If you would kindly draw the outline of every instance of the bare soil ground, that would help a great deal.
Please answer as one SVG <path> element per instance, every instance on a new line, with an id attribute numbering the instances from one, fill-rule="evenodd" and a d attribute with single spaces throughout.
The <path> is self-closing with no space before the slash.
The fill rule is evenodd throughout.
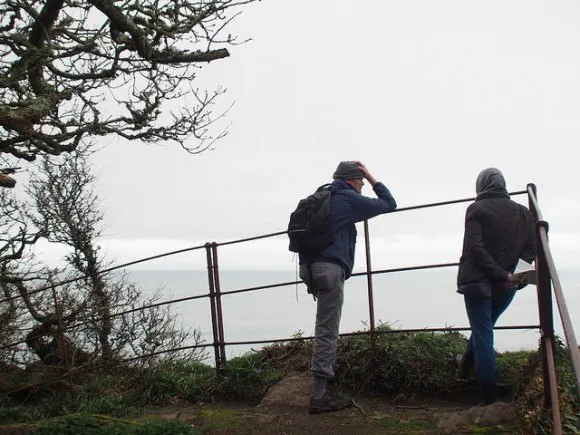
<path id="1" fill-rule="evenodd" d="M 395 405 L 382 399 L 371 399 L 357 400 L 365 415 L 358 408 L 352 408 L 333 413 L 314 415 L 308 414 L 307 407 L 298 408 L 294 406 L 253 407 L 239 404 L 192 406 L 187 407 L 171 406 L 155 410 L 152 414 L 162 418 L 179 419 L 201 429 L 202 433 L 211 435 L 234 434 L 238 435 L 261 434 L 269 435 L 278 434 L 320 435 L 341 434 L 446 434 L 513 434 L 517 432 L 512 423 L 492 425 L 484 425 L 473 422 L 465 424 L 447 426 L 443 423 L 448 416 L 458 416 L 469 411 L 464 407 L 443 402 L 427 404 Z"/>
<path id="2" fill-rule="evenodd" d="M 517 432 L 514 421 L 517 412 L 514 406 L 501 403 L 486 407 L 473 407 L 476 398 L 470 393 L 461 398 L 444 398 L 401 401 L 396 398 L 374 397 L 354 398 L 357 406 L 337 412 L 315 415 L 308 414 L 309 375 L 297 375 L 285 379 L 267 393 L 259 405 L 255 406 L 244 404 L 221 404 L 186 406 L 174 405 L 150 410 L 149 414 L 162 418 L 182 420 L 201 430 L 203 434 L 217 435 L 226 434 L 295 434 L 304 435 L 351 434 L 477 434 L 513 434 Z"/>

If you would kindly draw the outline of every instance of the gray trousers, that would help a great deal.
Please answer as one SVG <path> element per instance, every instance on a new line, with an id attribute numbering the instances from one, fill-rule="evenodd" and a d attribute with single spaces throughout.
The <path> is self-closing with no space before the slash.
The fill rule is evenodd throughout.
<path id="1" fill-rule="evenodd" d="M 345 277 L 343 269 L 340 265 L 326 262 L 315 262 L 310 265 L 310 271 L 307 265 L 300 265 L 299 275 L 308 287 L 310 292 L 316 297 L 317 301 L 314 348 L 312 357 L 311 370 L 314 375 L 330 378 L 334 377 L 334 368 L 336 357 L 336 349 L 339 336 L 339 328 L 344 297 L 344 285 Z"/>

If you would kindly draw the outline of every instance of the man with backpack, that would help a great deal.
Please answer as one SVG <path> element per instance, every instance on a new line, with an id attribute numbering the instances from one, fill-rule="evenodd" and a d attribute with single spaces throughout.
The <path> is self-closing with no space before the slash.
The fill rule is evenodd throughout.
<path id="1" fill-rule="evenodd" d="M 315 339 L 311 369 L 313 376 L 312 394 L 309 409 L 309 413 L 319 413 L 339 410 L 351 406 L 353 400 L 334 397 L 327 392 L 327 380 L 334 377 L 334 368 L 344 292 L 344 283 L 351 275 L 354 262 L 356 238 L 357 234 L 355 223 L 363 221 L 384 213 L 390 212 L 396 209 L 396 202 L 387 187 L 373 177 L 365 166 L 360 161 L 342 161 L 332 176 L 334 180 L 330 186 L 330 215 L 331 243 L 319 251 L 299 252 L 300 276 L 317 301 L 315 332 Z M 361 195 L 364 179 L 371 185 L 378 198 L 372 198 Z"/>

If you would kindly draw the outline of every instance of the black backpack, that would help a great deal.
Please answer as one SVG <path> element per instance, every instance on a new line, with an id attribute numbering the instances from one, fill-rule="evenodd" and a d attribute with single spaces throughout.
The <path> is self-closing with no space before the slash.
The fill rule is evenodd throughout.
<path id="1" fill-rule="evenodd" d="M 314 254 L 319 252 L 332 243 L 332 235 L 330 211 L 331 199 L 331 184 L 326 184 L 317 188 L 316 192 L 301 200 L 300 201 L 295 211 L 291 213 L 288 228 L 288 236 L 290 240 L 289 247 L 289 251 L 305 254 Z"/>

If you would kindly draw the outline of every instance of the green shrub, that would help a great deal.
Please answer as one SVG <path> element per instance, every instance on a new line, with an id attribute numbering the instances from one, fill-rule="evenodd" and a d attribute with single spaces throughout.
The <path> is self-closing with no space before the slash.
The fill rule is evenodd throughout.
<path id="1" fill-rule="evenodd" d="M 0 406 L 0 425 L 3 425 L 18 422 L 32 421 L 42 419 L 48 417 L 49 415 L 42 407 L 29 405 L 28 406 L 12 404 Z"/>
<path id="2" fill-rule="evenodd" d="M 53 419 L 33 429 L 32 432 L 35 435 L 63 435 L 74 434 L 95 435 L 159 435 L 163 434 L 172 435 L 199 434 L 199 431 L 194 431 L 192 427 L 184 423 L 177 420 L 152 420 L 134 421 L 120 420 L 84 413 L 79 413 Z"/>
<path id="3" fill-rule="evenodd" d="M 267 388 L 280 378 L 279 374 L 265 363 L 260 353 L 250 352 L 245 355 L 230 359 L 225 369 L 218 377 L 214 368 L 198 362 L 173 362 L 161 364 L 148 371 L 140 382 L 144 398 L 147 403 L 158 406 L 167 404 L 179 399 L 191 402 L 209 402 L 218 399 L 255 400 L 261 397 Z"/>
<path id="4" fill-rule="evenodd" d="M 428 331 L 417 333 L 386 333 L 378 335 L 376 341 L 376 357 L 372 358 L 370 339 L 366 336 L 356 336 L 345 338 L 339 345 L 338 357 L 341 375 L 346 385 L 357 391 L 366 391 L 386 393 L 411 393 L 420 392 L 426 394 L 446 391 L 456 384 L 455 369 L 452 362 L 455 355 L 464 351 L 467 341 L 462 335 L 456 332 L 433 333 Z M 388 330 L 388 326 L 381 327 Z"/>
<path id="5" fill-rule="evenodd" d="M 280 374 L 274 370 L 265 362 L 261 353 L 250 352 L 240 357 L 231 359 L 219 380 L 217 387 L 217 392 L 221 397 L 226 398 L 242 400 L 256 400 L 262 397 L 268 387 L 280 379 Z"/>
<path id="6" fill-rule="evenodd" d="M 521 383 L 527 378 L 526 373 L 529 373 L 529 367 L 537 357 L 537 353 L 534 351 L 518 351 L 514 352 L 507 352 L 496 354 L 496 365 L 499 377 L 499 382 L 505 384 L 513 386 L 514 390 L 521 388 Z"/>
<path id="7" fill-rule="evenodd" d="M 215 369 L 198 361 L 174 361 L 162 363 L 148 370 L 140 381 L 144 401 L 149 404 L 160 406 L 170 403 L 175 400 L 180 399 L 187 400 L 192 402 L 207 401 L 211 400 L 213 396 L 216 381 L 215 376 Z"/>
<path id="8" fill-rule="evenodd" d="M 519 403 L 522 410 L 520 426 L 522 434 L 553 434 L 553 427 L 551 409 L 544 406 L 544 392 L 542 363 L 538 351 L 530 361 L 527 375 L 516 399 Z M 561 418 L 565 434 L 580 434 L 580 399 L 571 359 L 568 351 L 561 339 L 556 338 L 556 374 Z"/>
<path id="9" fill-rule="evenodd" d="M 0 424 L 6 424 L 12 422 L 20 422 L 33 421 L 50 417 L 66 415 L 72 413 L 83 413 L 104 414 L 116 417 L 120 417 L 138 415 L 141 411 L 140 407 L 136 405 L 134 397 L 126 395 L 107 395 L 104 391 L 98 392 L 89 392 L 86 390 L 82 390 L 74 396 L 67 394 L 53 393 L 49 396 L 28 405 L 23 405 L 12 403 L 8 405 L 0 407 Z"/>

